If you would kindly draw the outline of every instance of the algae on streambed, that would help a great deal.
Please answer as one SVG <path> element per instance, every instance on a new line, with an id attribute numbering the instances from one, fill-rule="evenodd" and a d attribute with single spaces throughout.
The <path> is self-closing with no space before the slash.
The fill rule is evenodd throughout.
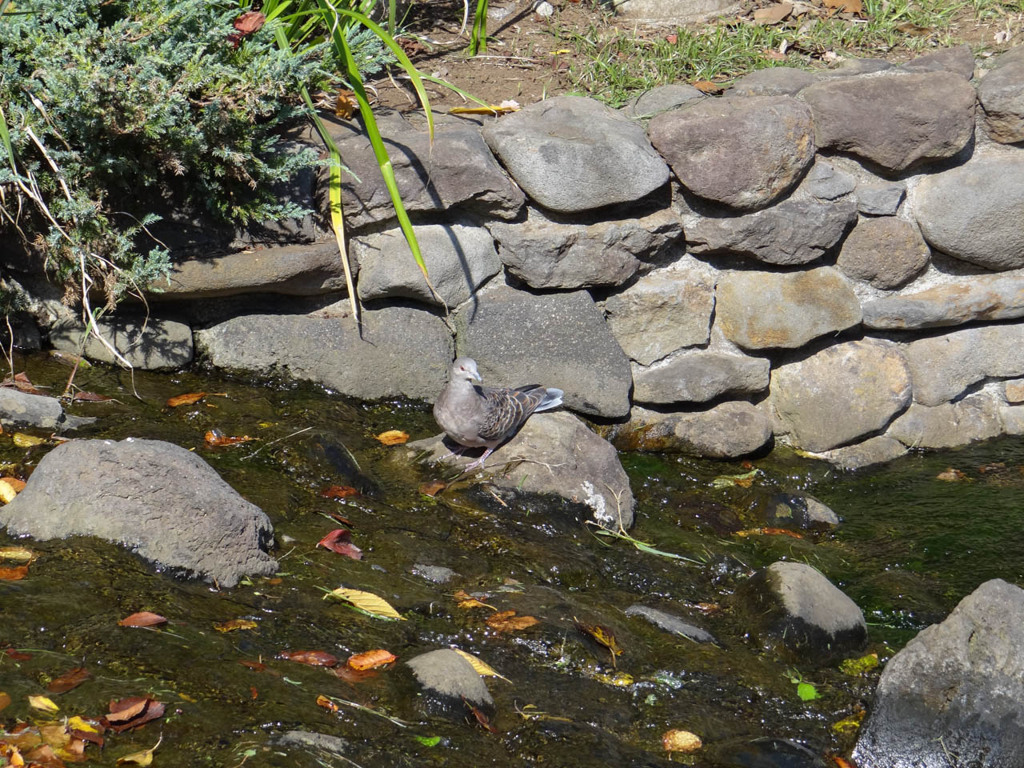
<path id="1" fill-rule="evenodd" d="M 738 745 L 763 736 L 792 739 L 818 754 L 849 751 L 856 734 L 831 728 L 869 703 L 878 670 L 860 678 L 763 649 L 750 635 L 733 594 L 753 570 L 781 558 L 816 565 L 863 608 L 870 623 L 870 648 L 886 659 L 920 628 L 943 617 L 959 599 L 990 577 L 1024 581 L 1024 551 L 1015 522 L 1024 492 L 1024 447 L 1013 437 L 943 455 L 913 455 L 882 468 L 846 474 L 781 452 L 748 464 L 652 455 L 623 456 L 638 502 L 635 538 L 691 560 L 666 559 L 596 535 L 565 504 L 531 500 L 474 483 L 451 488 L 431 499 L 417 489 L 441 472 L 417 467 L 373 437 L 386 429 L 403 429 L 415 439 L 437 432 L 426 406 L 401 402 L 357 403 L 305 386 L 256 382 L 196 371 L 174 375 L 135 374 L 136 399 L 127 373 L 100 365 L 78 373 L 75 384 L 120 402 L 75 404 L 73 411 L 99 420 L 74 436 L 161 438 L 195 450 L 246 498 L 262 507 L 275 524 L 281 573 L 224 591 L 166 576 L 115 545 L 87 539 L 37 542 L 0 535 L 0 544 L 27 545 L 39 554 L 25 580 L 0 582 L 0 645 L 29 652 L 28 660 L 0 654 L 0 687 L 13 701 L 0 715 L 4 727 L 42 719 L 26 705 L 51 679 L 80 664 L 93 675 L 87 682 L 55 699 L 62 716 L 104 714 L 111 699 L 148 694 L 167 704 L 166 716 L 137 730 L 108 736 L 105 749 L 87 748 L 90 765 L 112 766 L 120 756 L 161 743 L 154 765 L 303 766 L 350 764 L 333 757 L 275 747 L 274 736 L 297 728 L 345 738 L 347 759 L 360 766 L 548 764 L 582 766 L 667 764 L 660 735 L 672 727 L 697 732 L 706 744 L 699 765 L 726 765 Z M 493 734 L 470 722 L 426 715 L 404 659 L 447 645 L 475 654 L 509 679 L 487 681 L 496 703 Z M 845 519 L 837 532 L 792 536 L 749 533 L 765 525 L 760 510 L 776 492 L 813 494 Z M 360 682 L 348 682 L 327 670 L 274 658 L 283 650 L 323 650 L 339 657 L 381 647 L 399 656 L 399 663 Z M 323 590 L 343 585 L 376 593 L 396 606 L 408 621 L 384 623 L 323 598 Z M 698 644 L 623 613 L 634 603 L 666 609 L 714 634 L 717 644 Z M 537 617 L 539 625 L 519 632 L 496 632 L 485 623 L 490 610 L 459 608 L 454 592 L 484 593 L 494 608 Z M 331 512 L 347 518 L 365 558 L 356 562 L 315 545 L 336 524 Z M 61 390 L 68 371 L 44 357 L 31 357 L 23 364 L 34 384 Z M 608 627 L 624 650 L 618 660 L 575 628 L 574 620 Z M 6 434 L 0 437 L 0 458 L 28 471 L 46 449 L 17 449 Z M 162 613 L 170 622 L 157 630 L 118 627 L 118 620 L 140 609 Z M 210 428 L 259 440 L 213 451 L 202 440 Z M 459 575 L 441 586 L 411 573 L 414 564 L 447 566 Z M 191 391 L 222 393 L 186 407 L 166 408 L 167 397 Z M 213 625 L 240 617 L 256 622 L 253 630 L 219 633 Z M 320 495 L 329 485 L 355 485 L 362 494 L 338 500 Z M 821 698 L 804 703 L 798 696 L 793 676 L 814 684 Z M 319 694 L 369 707 L 373 712 L 343 703 L 336 714 L 315 704 Z M 960 483 L 935 480 L 951 464 L 967 473 Z M 758 468 L 750 486 L 714 479 L 746 475 Z"/>

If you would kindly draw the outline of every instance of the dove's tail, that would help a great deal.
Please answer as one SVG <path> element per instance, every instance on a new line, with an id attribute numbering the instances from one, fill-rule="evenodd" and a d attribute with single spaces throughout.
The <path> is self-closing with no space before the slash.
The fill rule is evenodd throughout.
<path id="1" fill-rule="evenodd" d="M 559 389 L 550 387 L 546 389 L 546 394 L 539 404 L 535 409 L 535 412 L 549 410 L 562 405 L 564 392 Z"/>

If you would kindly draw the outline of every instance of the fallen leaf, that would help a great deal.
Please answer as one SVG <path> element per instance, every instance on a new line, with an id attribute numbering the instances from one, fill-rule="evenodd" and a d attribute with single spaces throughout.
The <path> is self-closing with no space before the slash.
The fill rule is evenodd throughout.
<path id="1" fill-rule="evenodd" d="M 48 441 L 44 438 L 37 437 L 24 433 L 18 432 L 13 434 L 12 439 L 15 446 L 19 448 L 29 448 L 45 444 Z"/>
<path id="2" fill-rule="evenodd" d="M 693 82 L 693 86 L 703 93 L 710 95 L 718 95 L 724 92 L 724 88 L 719 84 L 704 80 Z"/>
<path id="3" fill-rule="evenodd" d="M 233 27 L 244 35 L 251 34 L 261 29 L 267 19 L 263 13 L 256 11 L 250 11 L 242 14 L 234 20 Z"/>
<path id="4" fill-rule="evenodd" d="M 92 676 L 85 667 L 80 667 L 73 668 L 51 681 L 46 688 L 48 692 L 57 694 L 64 693 L 73 689 L 80 685 Z"/>
<path id="5" fill-rule="evenodd" d="M 378 671 L 369 669 L 365 670 L 358 670 L 346 665 L 341 665 L 334 669 L 335 675 L 340 679 L 351 684 L 359 684 L 378 676 Z"/>
<path id="6" fill-rule="evenodd" d="M 0 548 L 0 560 L 4 560 L 17 562 L 30 563 L 37 559 L 37 555 L 31 550 L 25 547 L 19 546 L 6 546 Z"/>
<path id="7" fill-rule="evenodd" d="M 712 481 L 712 487 L 719 488 L 731 486 L 736 486 L 744 488 L 750 488 L 755 477 L 759 473 L 759 469 L 754 469 L 746 473 L 738 475 L 728 475 L 715 477 Z"/>
<path id="8" fill-rule="evenodd" d="M 166 406 L 173 408 L 185 405 L 191 405 L 196 403 L 206 397 L 206 392 L 200 392 L 196 393 L 189 393 L 183 394 L 169 398 L 166 402 Z"/>
<path id="9" fill-rule="evenodd" d="M 240 619 L 235 619 L 220 623 L 215 623 L 214 627 L 216 631 L 225 633 L 235 631 L 256 629 L 259 625 L 252 620 Z"/>
<path id="10" fill-rule="evenodd" d="M 935 477 L 937 478 L 935 479 L 946 482 L 961 482 L 968 479 L 966 473 L 960 470 L 953 468 L 948 468 Z"/>
<path id="11" fill-rule="evenodd" d="M 136 728 L 163 716 L 165 709 L 164 704 L 150 697 L 131 697 L 111 702 L 109 706 L 110 712 L 101 720 L 102 724 L 117 733 Z"/>
<path id="12" fill-rule="evenodd" d="M 138 765 L 143 767 L 151 765 L 155 751 L 160 745 L 162 741 L 162 735 L 157 742 L 152 748 L 127 755 L 117 759 L 117 765 L 130 764 Z"/>
<path id="13" fill-rule="evenodd" d="M 351 543 L 351 531 L 344 529 L 335 529 L 322 538 L 316 546 L 323 547 L 331 551 L 348 557 L 355 560 L 362 560 L 362 552 L 357 546 Z"/>
<path id="14" fill-rule="evenodd" d="M 498 116 L 518 111 L 521 107 L 517 102 L 511 100 L 507 100 L 497 105 L 484 105 L 473 107 L 454 107 L 449 110 L 449 114 L 488 115 Z"/>
<path id="15" fill-rule="evenodd" d="M 480 726 L 491 733 L 498 733 L 497 729 L 491 724 L 488 717 L 477 707 L 473 705 L 463 695 L 462 699 L 464 703 L 468 708 L 471 715 Z"/>
<path id="16" fill-rule="evenodd" d="M 89 392 L 80 391 L 75 393 L 72 398 L 72 402 L 109 402 L 113 400 L 112 397 Z"/>
<path id="17" fill-rule="evenodd" d="M 838 755 L 832 754 L 828 754 L 827 757 L 835 764 L 836 768 L 855 768 L 854 764 L 848 760 Z"/>
<path id="18" fill-rule="evenodd" d="M 923 37 L 931 35 L 934 30 L 930 27 L 923 26 L 910 22 L 905 22 L 897 25 L 896 30 L 902 33 L 913 36 Z"/>
<path id="19" fill-rule="evenodd" d="M 979 473 L 983 474 L 991 472 L 997 472 L 1006 468 L 1006 462 L 993 462 L 982 465 L 978 468 Z"/>
<path id="20" fill-rule="evenodd" d="M 167 618 L 153 612 L 143 611 L 134 613 L 118 621 L 118 626 L 129 627 L 149 627 L 158 626 L 167 623 Z"/>
<path id="21" fill-rule="evenodd" d="M 532 616 L 517 616 L 514 610 L 499 612 L 493 614 L 486 619 L 486 624 L 497 632 L 516 631 L 520 631 L 539 624 L 539 620 Z"/>
<path id="22" fill-rule="evenodd" d="M 664 39 L 669 45 L 673 45 L 677 44 L 678 40 L 678 34 L 667 34 Z"/>
<path id="23" fill-rule="evenodd" d="M 737 531 L 733 534 L 740 537 L 748 537 L 754 535 L 760 535 L 775 536 L 782 535 L 797 539 L 804 539 L 803 534 L 782 528 L 772 527 L 763 527 L 759 528 Z"/>
<path id="24" fill-rule="evenodd" d="M 375 617 L 393 620 L 406 620 L 403 616 L 382 598 L 371 593 L 359 590 L 344 588 L 338 588 L 328 593 L 325 597 L 333 597 L 349 603 L 358 609 Z"/>
<path id="25" fill-rule="evenodd" d="M 345 498 L 359 495 L 359 491 L 353 487 L 333 485 L 321 491 L 320 496 L 326 498 Z"/>
<path id="26" fill-rule="evenodd" d="M 340 709 L 339 705 L 338 705 L 322 694 L 317 696 L 315 703 L 319 706 L 333 713 L 337 713 Z"/>
<path id="27" fill-rule="evenodd" d="M 610 651 L 613 668 L 616 666 L 616 657 L 623 654 L 623 650 L 618 644 L 613 632 L 609 629 L 601 625 L 584 623 L 574 618 L 574 626 L 581 632 L 587 635 L 604 647 Z"/>
<path id="28" fill-rule="evenodd" d="M 328 652 L 312 650 L 314 651 L 282 651 L 276 655 L 279 658 L 311 666 L 335 667 L 338 663 L 338 658 Z"/>
<path id="29" fill-rule="evenodd" d="M 11 659 L 15 661 L 26 661 L 32 659 L 32 654 L 20 651 L 11 647 L 4 649 L 4 653 Z"/>
<path id="30" fill-rule="evenodd" d="M 851 676 L 860 676 L 878 667 L 879 663 L 879 658 L 877 653 L 873 652 L 855 659 L 846 659 L 841 662 L 839 666 L 840 670 L 845 674 Z"/>
<path id="31" fill-rule="evenodd" d="M 91 364 L 84 358 L 74 354 L 52 349 L 49 354 L 52 359 L 58 362 L 71 367 L 87 368 L 91 368 Z"/>
<path id="32" fill-rule="evenodd" d="M 667 751 L 688 754 L 698 751 L 703 745 L 701 739 L 695 734 L 688 731 L 676 729 L 672 729 L 663 733 L 662 740 L 663 748 Z"/>
<path id="33" fill-rule="evenodd" d="M 863 13 L 863 9 L 862 0 L 822 0 L 824 7 L 859 15 Z"/>
<path id="34" fill-rule="evenodd" d="M 53 714 L 59 711 L 59 707 L 52 700 L 45 696 L 39 695 L 29 695 L 28 702 L 32 708 L 49 714 Z"/>
<path id="35" fill-rule="evenodd" d="M 448 486 L 445 482 L 438 480 L 434 480 L 420 485 L 419 490 L 420 493 L 430 497 L 434 497 Z"/>
<path id="36" fill-rule="evenodd" d="M 457 604 L 459 608 L 466 609 L 480 607 L 484 607 L 494 611 L 498 610 L 496 607 L 488 604 L 482 600 L 471 596 L 463 590 L 459 590 L 454 594 L 454 598 L 458 601 Z"/>
<path id="37" fill-rule="evenodd" d="M 80 716 L 73 716 L 67 720 L 67 729 L 75 738 L 95 744 L 102 747 L 104 743 L 103 732 L 105 729 L 99 722 L 85 719 Z"/>
<path id="38" fill-rule="evenodd" d="M 496 677 L 511 683 L 511 680 L 499 673 L 480 659 L 458 648 L 451 648 L 457 653 L 469 662 L 478 675 L 485 677 Z"/>
<path id="39" fill-rule="evenodd" d="M 240 660 L 239 663 L 244 666 L 254 671 L 265 671 L 268 669 L 264 663 L 258 661 Z"/>
<path id="40" fill-rule="evenodd" d="M 236 445 L 246 443 L 257 439 L 247 435 L 237 436 L 232 436 L 224 435 L 219 429 L 213 429 L 205 432 L 204 442 L 209 447 L 223 447 Z"/>
<path id="41" fill-rule="evenodd" d="M 5 692 L 0 692 L 0 711 L 10 705 L 11 701 L 11 697 Z"/>
<path id="42" fill-rule="evenodd" d="M 376 435 L 376 439 L 386 446 L 405 444 L 409 438 L 408 434 L 399 430 L 389 430 Z"/>
<path id="43" fill-rule="evenodd" d="M 352 118 L 358 106 L 354 91 L 343 89 L 340 88 L 336 96 L 335 107 L 335 112 L 336 116 L 344 120 L 348 120 Z"/>
<path id="44" fill-rule="evenodd" d="M 359 671 L 372 669 L 393 663 L 397 658 L 395 655 L 384 649 L 377 649 L 350 656 L 347 661 L 347 665 L 351 668 Z"/>
<path id="45" fill-rule="evenodd" d="M 4 477 L 0 479 L 0 500 L 5 504 L 10 503 L 25 486 L 25 482 L 19 479 L 12 477 Z"/>
<path id="46" fill-rule="evenodd" d="M 20 372 L 14 375 L 13 379 L 9 377 L 5 378 L 0 386 L 17 389 L 19 391 L 30 394 L 45 394 L 35 387 L 24 372 Z"/>
<path id="47" fill-rule="evenodd" d="M 793 11 L 793 4 L 785 2 L 783 3 L 775 3 L 768 7 L 756 9 L 753 14 L 753 19 L 756 24 L 761 25 L 773 25 L 781 22 L 790 16 Z"/>
<path id="48" fill-rule="evenodd" d="M 0 581 L 17 581 L 25 578 L 28 574 L 29 565 L 19 565 L 21 566 L 4 567 L 0 567 Z"/>

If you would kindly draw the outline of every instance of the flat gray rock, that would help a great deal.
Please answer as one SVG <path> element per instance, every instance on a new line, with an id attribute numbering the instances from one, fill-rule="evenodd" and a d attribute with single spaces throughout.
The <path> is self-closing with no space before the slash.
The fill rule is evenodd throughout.
<path id="1" fill-rule="evenodd" d="M 530 105 L 487 124 L 483 131 L 483 137 L 514 179 L 532 200 L 547 209 L 563 213 L 587 211 L 612 205 L 635 202 L 665 185 L 669 177 L 668 167 L 650 145 L 642 127 L 614 110 L 591 99 L 569 96 L 559 96 Z"/>
<path id="2" fill-rule="evenodd" d="M 892 419 L 908 407 L 911 401 L 911 378 L 907 361 L 897 345 L 889 341 L 866 339 L 829 346 L 802 360 L 778 366 L 772 371 L 770 401 L 778 426 L 776 431 L 787 433 L 793 444 L 809 451 L 826 451 L 883 430 Z"/>
<path id="3" fill-rule="evenodd" d="M 859 768 L 902 768 L 910 765 L 931 767 L 948 766 L 951 754 L 963 765 L 994 766 L 1018 766 L 1024 753 L 1024 718 L 1019 703 L 1024 697 L 1024 590 L 1003 580 L 989 580 L 965 597 L 943 622 L 927 627 L 887 662 L 877 686 L 868 719 L 861 730 L 853 754 Z"/>
<path id="4" fill-rule="evenodd" d="M 682 4 L 675 0 L 612 0 L 611 4 L 616 14 L 629 20 L 681 24 L 687 24 L 699 22 L 722 15 L 728 15 L 737 11 L 739 5 L 732 0 L 693 0 Z"/>
<path id="5" fill-rule="evenodd" d="M 866 183 L 857 185 L 855 192 L 859 212 L 866 215 L 877 216 L 894 216 L 897 212 L 906 195 L 906 186 L 902 183 Z"/>
<path id="6" fill-rule="evenodd" d="M 1024 325 L 1006 324 L 962 329 L 939 335 L 911 340 L 904 345 L 904 352 L 913 381 L 914 401 L 926 406 L 935 406 L 958 398 L 973 385 L 988 378 L 1013 378 L 1024 376 L 1024 359 L 1021 354 L 1024 344 Z"/>
<path id="7" fill-rule="evenodd" d="M 625 416 L 629 410 L 629 393 L 632 382 L 629 361 L 610 332 L 601 313 L 586 291 L 537 295 L 502 285 L 484 290 L 455 314 L 457 356 L 475 358 L 484 381 L 494 384 L 517 386 L 539 382 L 564 390 L 566 407 L 584 414 L 613 418 Z"/>
<path id="8" fill-rule="evenodd" d="M 758 452 L 771 442 L 773 434 L 771 421 L 763 411 L 746 401 L 727 401 L 701 411 L 663 413 L 634 406 L 628 423 L 613 426 L 611 439 L 619 450 L 677 453 L 715 458 L 737 458 Z"/>
<path id="9" fill-rule="evenodd" d="M 864 326 L 875 329 L 896 329 L 905 330 L 960 325 L 976 321 L 996 321 L 1024 317 L 1024 269 L 990 276 L 985 274 L 950 281 L 922 291 L 876 299 L 864 303 Z"/>
<path id="10" fill-rule="evenodd" d="M 947 449 L 961 446 L 995 437 L 1002 433 L 1001 405 L 988 395 L 979 393 L 953 403 L 944 403 L 931 407 L 914 403 L 889 426 L 886 435 L 910 448 L 919 449 Z"/>
<path id="11" fill-rule="evenodd" d="M 682 348 L 707 344 L 709 339 L 714 302 L 714 276 L 708 268 L 691 259 L 647 274 L 625 289 L 608 297 L 603 304 L 609 329 L 625 353 L 633 360 L 643 365 L 649 365 Z"/>
<path id="12" fill-rule="evenodd" d="M 771 204 L 796 185 L 813 160 L 815 149 L 810 112 L 804 104 L 792 98 L 783 96 L 722 99 L 710 99 L 658 115 L 649 123 L 648 132 L 653 144 L 669 163 L 673 172 L 686 189 L 700 198 L 743 210 L 755 209 Z"/>
<path id="13" fill-rule="evenodd" d="M 914 192 L 914 212 L 925 238 L 932 247 L 955 258 L 995 271 L 1002 271 L 1024 267 L 1024 227 L 1019 226 L 1024 204 L 1024 158 L 1012 154 L 980 157 L 949 171 L 924 178 Z"/>
<path id="14" fill-rule="evenodd" d="M 768 388 L 771 365 L 767 359 L 705 350 L 682 351 L 664 361 L 649 367 L 633 366 L 634 391 L 633 398 L 636 403 L 663 404 L 690 402 L 706 402 L 727 394 L 739 395 L 756 393 Z"/>
<path id="15" fill-rule="evenodd" d="M 821 267 L 801 272 L 785 273 L 757 271 L 731 271 L 720 274 L 716 294 L 716 325 L 730 341 L 747 350 L 778 348 L 796 348 L 819 336 L 844 330 L 861 323 L 860 302 L 843 276 L 832 267 Z"/>
<path id="16" fill-rule="evenodd" d="M 493 715 L 494 702 L 482 678 L 474 669 L 468 660 L 452 649 L 444 648 L 421 654 L 410 659 L 405 662 L 422 688 L 430 710 L 453 713 L 468 713 L 466 703 L 479 708 Z"/>
<path id="17" fill-rule="evenodd" d="M 98 318 L 96 328 L 106 341 L 133 367 L 140 370 L 169 370 L 181 368 L 191 363 L 194 354 L 192 330 L 187 324 L 169 319 L 124 315 L 116 316 L 109 315 Z M 112 364 L 121 364 L 108 347 L 93 334 L 87 334 L 83 324 L 76 320 L 57 324 L 50 329 L 49 340 L 54 349 L 75 354 L 81 353 L 89 359 Z"/>
<path id="18" fill-rule="evenodd" d="M 888 462 L 905 455 L 908 451 L 907 446 L 892 437 L 885 435 L 879 435 L 867 439 L 861 442 L 818 453 L 818 457 L 826 460 L 832 464 L 844 469 L 858 469 Z"/>
<path id="19" fill-rule="evenodd" d="M 644 92 L 630 100 L 620 111 L 632 119 L 649 119 L 656 115 L 694 101 L 708 97 L 693 86 L 681 83 L 672 83 L 656 87 Z"/>
<path id="20" fill-rule="evenodd" d="M 65 413 L 60 401 L 51 397 L 26 393 L 10 387 L 0 387 L 0 425 L 7 429 L 32 428 L 61 432 L 94 423 L 94 418 L 80 417 Z"/>
<path id="21" fill-rule="evenodd" d="M 661 210 L 645 216 L 632 216 L 620 219 L 606 219 L 588 224 L 577 223 L 562 217 L 547 216 L 540 210 L 532 209 L 525 220 L 516 223 L 492 222 L 489 228 L 499 245 L 499 256 L 509 273 L 532 288 L 543 289 L 574 289 L 625 284 L 639 272 L 651 270 L 653 263 L 667 260 L 677 244 L 681 243 L 683 234 L 682 223 L 670 210 Z"/>
<path id="22" fill-rule="evenodd" d="M 818 79 L 816 75 L 808 71 L 789 67 L 771 67 L 754 71 L 737 79 L 730 90 L 730 95 L 743 96 L 795 96 L 798 92 L 814 83 Z"/>
<path id="23" fill-rule="evenodd" d="M 796 653 L 824 658 L 856 652 L 863 648 L 867 639 L 867 628 L 863 613 L 857 605 L 818 570 L 804 563 L 779 561 L 758 572 L 743 589 L 744 596 L 751 609 L 751 616 L 757 624 L 756 630 L 762 642 L 768 645 L 779 643 Z"/>
<path id="24" fill-rule="evenodd" d="M 447 367 L 453 356 L 450 334 L 441 319 L 424 310 L 395 306 L 362 310 L 362 335 L 344 309 L 336 316 L 276 315 L 242 315 L 197 332 L 197 343 L 210 362 L 219 368 L 248 371 L 265 376 L 283 373 L 295 379 L 318 383 L 341 394 L 369 400 L 397 396 L 432 400 L 444 384 Z"/>
<path id="25" fill-rule="evenodd" d="M 501 265 L 491 236 L 485 228 L 454 224 L 450 225 L 426 225 L 413 227 L 432 285 L 445 306 L 454 307 L 466 300 L 485 282 L 500 271 Z M 353 237 L 350 243 L 350 252 L 359 265 L 357 293 L 363 301 L 385 298 L 409 298 L 428 304 L 439 305 L 438 300 L 431 291 L 400 229 L 389 230 Z"/>
<path id="26" fill-rule="evenodd" d="M 211 581 L 222 587 L 234 587 L 244 576 L 266 576 L 275 573 L 278 563 L 266 552 L 273 542 L 273 530 L 267 515 L 232 489 L 206 462 L 188 450 L 166 442 L 131 438 L 118 442 L 103 440 L 76 440 L 59 445 L 41 459 L 23 491 L 12 502 L 0 508 L 0 522 L 11 535 L 28 535 L 41 540 L 81 535 L 92 536 L 123 545 L 159 567 Z"/>
<path id="27" fill-rule="evenodd" d="M 846 276 L 866 282 L 878 289 L 891 290 L 906 284 L 922 273 L 930 262 L 930 251 L 916 224 L 893 217 L 881 217 L 860 220 L 843 242 L 836 265 Z M 874 328 L 867 319 L 869 312 L 865 307 L 865 323 Z"/>
<path id="28" fill-rule="evenodd" d="M 975 58 L 970 46 L 964 44 L 955 47 L 942 49 L 919 56 L 900 66 L 899 71 L 913 73 L 944 71 L 955 73 L 969 81 L 973 78 L 976 65 Z"/>
<path id="29" fill-rule="evenodd" d="M 973 137 L 975 92 L 968 81 L 959 75 L 942 71 L 917 74 L 882 75 L 868 78 L 842 78 L 819 82 L 803 90 L 800 95 L 813 112 L 815 140 L 818 147 L 851 153 L 870 161 L 888 171 L 901 171 L 922 163 L 952 157 L 962 150 Z"/>
<path id="30" fill-rule="evenodd" d="M 978 98 L 984 117 L 983 122 L 986 130 L 992 139 L 1003 144 L 1013 144 L 1024 141 L 1024 48 L 1019 46 L 997 57 L 993 69 L 987 73 L 978 86 Z"/>

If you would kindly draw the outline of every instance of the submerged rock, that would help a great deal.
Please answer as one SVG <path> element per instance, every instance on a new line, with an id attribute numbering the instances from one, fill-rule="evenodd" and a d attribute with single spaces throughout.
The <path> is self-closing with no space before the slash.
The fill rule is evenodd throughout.
<path id="1" fill-rule="evenodd" d="M 990 766 L 1019 766 L 1024 752 L 1024 714 L 1019 703 L 1024 699 L 1024 590 L 999 579 L 985 582 L 957 606 L 944 622 L 924 629 L 888 662 L 878 684 L 871 713 L 853 753 L 860 768 L 900 768 L 911 765 L 929 768 L 949 765 L 950 755 L 955 755 L 957 765 Z"/>
<path id="2" fill-rule="evenodd" d="M 427 710 L 434 713 L 461 715 L 468 712 L 468 705 L 478 707 L 489 716 L 493 714 L 494 702 L 483 680 L 466 658 L 454 650 L 445 648 L 424 653 L 409 659 L 406 663 L 422 687 Z"/>
<path id="3" fill-rule="evenodd" d="M 627 616 L 636 616 L 641 617 L 663 630 L 685 637 L 698 643 L 715 643 L 715 638 L 709 632 L 689 623 L 674 615 L 654 608 L 637 604 L 631 606 L 624 611 Z"/>
<path id="4" fill-rule="evenodd" d="M 129 438 L 119 442 L 104 440 L 77 440 L 62 444 L 41 459 L 23 491 L 12 502 L 0 508 L 0 522 L 11 535 L 27 535 L 42 540 L 78 535 L 93 536 L 124 545 L 161 568 L 206 579 L 222 587 L 234 587 L 243 576 L 264 576 L 274 574 L 278 564 L 267 552 L 273 541 L 273 530 L 266 513 L 240 496 L 202 459 L 180 446 L 160 441 Z"/>
<path id="5" fill-rule="evenodd" d="M 0 425 L 6 428 L 17 428 L 32 427 L 60 432 L 93 423 L 95 419 L 70 415 L 65 412 L 60 402 L 56 398 L 26 393 L 12 388 L 2 387 L 0 391 Z"/>
<path id="6" fill-rule="evenodd" d="M 138 370 L 166 370 L 184 367 L 192 362 L 194 352 L 191 328 L 186 324 L 168 319 L 119 315 L 98 319 L 96 328 L 107 345 L 92 333 L 87 333 L 85 325 L 77 321 L 59 323 L 50 330 L 49 339 L 55 349 L 76 354 L 82 353 L 88 359 L 118 364 L 122 361 L 113 354 L 107 344 L 116 349 L 120 356 Z"/>

